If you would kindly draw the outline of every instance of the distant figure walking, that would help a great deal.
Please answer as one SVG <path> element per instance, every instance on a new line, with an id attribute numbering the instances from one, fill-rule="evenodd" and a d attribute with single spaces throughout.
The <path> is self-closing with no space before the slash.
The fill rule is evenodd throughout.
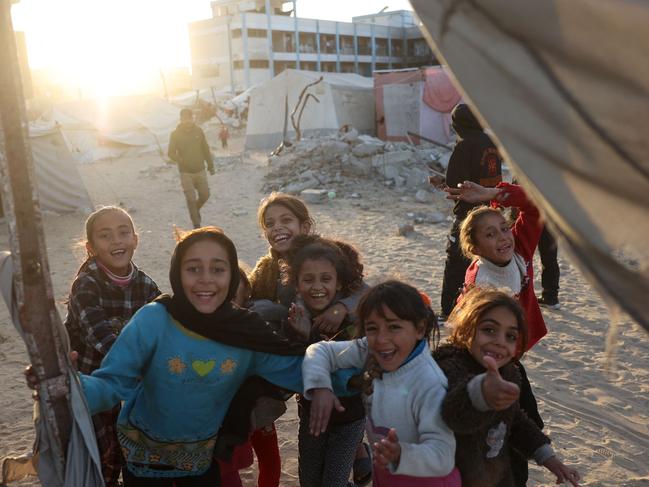
<path id="1" fill-rule="evenodd" d="M 219 136 L 222 146 L 223 149 L 227 149 L 228 147 L 229 130 L 225 124 L 223 124 L 220 129 Z"/>
<path id="2" fill-rule="evenodd" d="M 199 228 L 201 224 L 200 210 L 209 198 L 209 188 L 204 164 L 208 165 L 207 169 L 212 175 L 215 173 L 212 155 L 203 130 L 195 124 L 193 113 L 189 108 L 183 108 L 180 112 L 180 122 L 170 137 L 168 155 L 178 166 L 181 184 L 186 200 L 191 220 L 194 228 Z"/>

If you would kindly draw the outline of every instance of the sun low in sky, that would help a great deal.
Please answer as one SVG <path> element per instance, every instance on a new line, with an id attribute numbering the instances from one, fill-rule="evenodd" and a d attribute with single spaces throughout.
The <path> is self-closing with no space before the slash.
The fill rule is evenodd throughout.
<path id="1" fill-rule="evenodd" d="M 13 29 L 25 32 L 30 68 L 35 69 L 47 69 L 56 81 L 75 91 L 83 92 L 84 96 L 105 96 L 160 91 L 161 77 L 160 72 L 174 67 L 190 67 L 188 22 L 211 18 L 210 0 L 21 0 L 12 6 Z M 386 2 L 378 0 L 355 0 L 351 9 L 347 0 L 334 0 L 326 2 L 326 9 L 321 0 L 303 0 L 297 2 L 297 16 L 349 21 L 352 16 L 377 12 L 386 6 L 391 10 L 409 8 L 407 0 Z M 340 9 L 331 7 L 338 1 Z"/>

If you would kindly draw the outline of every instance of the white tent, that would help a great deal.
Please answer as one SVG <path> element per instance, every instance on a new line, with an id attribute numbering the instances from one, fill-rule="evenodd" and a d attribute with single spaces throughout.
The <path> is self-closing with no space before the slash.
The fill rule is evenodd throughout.
<path id="1" fill-rule="evenodd" d="M 296 105 L 299 96 L 305 86 L 323 76 L 323 81 L 310 88 L 308 92 L 316 96 L 320 103 L 310 98 L 303 113 L 300 126 L 303 135 L 317 135 L 335 132 L 343 125 L 350 124 L 360 132 L 373 134 L 375 126 L 375 114 L 373 88 L 373 80 L 356 74 L 324 73 L 287 69 L 272 79 L 254 89 L 251 93 L 245 145 L 246 149 L 268 149 L 277 146 L 282 140 L 285 109 L 285 97 L 288 96 L 288 109 L 289 113 L 288 130 L 289 138 L 294 134 L 290 119 L 290 113 Z"/>
<path id="2" fill-rule="evenodd" d="M 95 100 L 85 100 L 54 105 L 51 116 L 52 121 L 59 124 L 74 156 L 80 162 L 93 162 L 98 160 L 130 155 L 134 156 L 151 152 L 166 153 L 169 137 L 179 121 L 179 108 L 157 96 L 139 95 Z"/>
<path id="3" fill-rule="evenodd" d="M 35 168 L 36 182 L 41 206 L 45 209 L 60 212 L 91 209 L 93 205 L 83 182 L 79 174 L 74 160 L 70 152 L 59 127 L 54 124 L 30 124 L 29 131 L 29 141 L 31 146 Z"/>

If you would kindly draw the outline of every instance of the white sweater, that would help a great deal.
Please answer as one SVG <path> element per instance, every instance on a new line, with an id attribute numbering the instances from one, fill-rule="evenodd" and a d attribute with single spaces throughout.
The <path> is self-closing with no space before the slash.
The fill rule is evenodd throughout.
<path id="1" fill-rule="evenodd" d="M 365 398 L 368 436 L 372 442 L 376 441 L 391 428 L 395 428 L 401 447 L 400 464 L 390 466 L 393 474 L 421 477 L 440 477 L 449 474 L 454 467 L 455 447 L 454 434 L 441 419 L 441 407 L 448 385 L 446 377 L 431 356 L 428 345 L 423 351 L 409 362 L 393 372 L 384 372 L 382 379 L 373 379 L 373 394 Z M 363 368 L 368 354 L 366 337 L 359 340 L 334 342 L 330 341 L 316 343 L 308 347 L 302 367 L 305 397 L 311 398 L 309 392 L 316 388 L 332 389 L 330 373 L 341 368 Z"/>

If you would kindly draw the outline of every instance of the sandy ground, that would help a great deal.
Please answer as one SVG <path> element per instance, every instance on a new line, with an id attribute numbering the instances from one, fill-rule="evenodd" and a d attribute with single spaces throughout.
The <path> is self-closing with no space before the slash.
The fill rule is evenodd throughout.
<path id="1" fill-rule="evenodd" d="M 649 341 L 645 332 L 624 318 L 620 322 L 615 357 L 608 367 L 605 343 L 610 317 L 602 301 L 566 258 L 561 259 L 562 310 L 545 313 L 550 334 L 524 359 L 549 433 L 565 462 L 579 467 L 585 486 L 649 486 Z M 449 224 L 419 225 L 409 238 L 396 236 L 397 225 L 407 221 L 406 212 L 430 209 L 424 205 L 402 200 L 402 196 L 379 186 L 364 183 L 357 188 L 363 199 L 353 200 L 342 194 L 326 204 L 310 206 L 320 232 L 355 243 L 362 252 L 369 282 L 395 275 L 424 289 L 438 304 L 444 260 L 445 238 Z M 175 169 L 166 165 L 156 156 L 84 165 L 79 169 L 95 205 L 122 203 L 131 211 L 140 235 L 140 246 L 135 256 L 136 263 L 154 278 L 163 290 L 168 290 L 168 264 L 173 246 L 172 223 L 188 229 L 190 223 Z M 203 223 L 221 226 L 235 241 L 241 258 L 251 266 L 267 250 L 256 224 L 256 208 L 261 197 L 261 179 L 268 167 L 261 156 L 222 166 L 210 180 L 212 196 L 203 210 Z M 31 421 L 32 400 L 21 373 L 29 361 L 23 344 L 11 325 L 5 306 L 0 307 L 0 458 L 29 450 L 34 437 Z M 58 305 L 64 314 L 64 300 L 83 254 L 81 248 L 84 214 L 59 215 L 45 214 L 44 223 L 53 284 Z M 278 421 L 283 465 L 282 486 L 297 486 L 297 421 L 294 401 L 289 401 L 289 412 Z M 554 485 L 554 479 L 546 470 L 532 465 L 530 486 Z M 254 467 L 242 473 L 245 485 L 256 485 Z M 8 248 L 7 225 L 0 226 L 0 246 Z M 449 212 L 450 206 L 441 197 L 433 204 L 442 211 Z M 14 485 L 40 485 L 36 480 L 26 480 Z M 242 141 L 232 140 L 235 150 Z"/>

